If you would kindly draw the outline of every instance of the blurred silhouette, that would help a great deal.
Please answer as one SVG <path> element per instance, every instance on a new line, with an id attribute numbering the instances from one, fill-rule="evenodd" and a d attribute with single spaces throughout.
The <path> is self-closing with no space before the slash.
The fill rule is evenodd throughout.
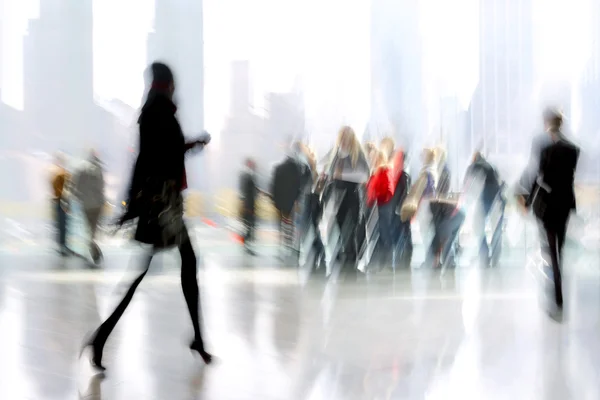
<path id="1" fill-rule="evenodd" d="M 240 178 L 240 194 L 241 206 L 242 208 L 240 214 L 245 227 L 245 232 L 243 238 L 245 252 L 251 255 L 256 255 L 256 253 L 252 250 L 251 245 L 255 238 L 256 218 L 256 202 L 259 191 L 257 187 L 256 176 L 256 164 L 254 160 L 249 158 L 245 163 L 245 167 Z"/>
<path id="2" fill-rule="evenodd" d="M 530 168 L 537 164 L 537 168 L 527 170 L 521 180 L 521 187 L 526 190 L 527 198 L 520 196 L 519 201 L 522 206 L 531 208 L 539 223 L 544 261 L 551 269 L 546 275 L 553 280 L 554 308 L 549 310 L 551 317 L 558 318 L 562 315 L 563 303 L 562 278 L 561 274 L 562 260 L 562 254 L 570 213 L 577 208 L 574 189 L 574 179 L 579 156 L 579 148 L 566 138 L 562 133 L 563 117 L 561 113 L 555 110 L 548 109 L 543 114 L 546 136 L 537 137 L 532 148 L 532 159 L 529 164 Z"/>
<path id="3" fill-rule="evenodd" d="M 271 184 L 271 194 L 275 207 L 279 214 L 279 223 L 280 241 L 283 245 L 281 254 L 285 257 L 293 254 L 294 250 L 294 209 L 304 190 L 305 185 L 311 183 L 308 179 L 310 172 L 308 165 L 299 161 L 298 156 L 299 148 L 297 143 L 289 151 L 284 160 L 279 164 L 275 166 Z"/>
<path id="4" fill-rule="evenodd" d="M 152 77 L 152 85 L 138 120 L 140 133 L 139 152 L 132 177 L 126 211 L 119 221 L 119 225 L 137 218 L 137 228 L 135 234 L 135 240 L 152 246 L 152 251 L 145 259 L 142 272 L 131 285 L 124 297 L 112 313 L 100 326 L 84 346 L 92 349 L 91 364 L 103 372 L 102 357 L 105 343 L 129 304 L 137 288 L 148 271 L 154 252 L 178 246 L 182 260 L 181 275 L 181 284 L 194 329 L 194 339 L 189 348 L 199 353 L 206 364 L 210 363 L 213 357 L 205 351 L 199 323 L 199 292 L 197 280 L 197 260 L 183 218 L 183 199 L 181 193 L 187 186 L 184 160 L 186 151 L 198 146 L 202 147 L 209 143 L 210 138 L 208 134 L 193 142 L 187 143 L 175 115 L 177 108 L 172 99 L 175 88 L 174 77 L 169 67 L 161 63 L 153 63 L 151 67 Z"/>
<path id="5" fill-rule="evenodd" d="M 61 154 L 57 154 L 55 158 L 55 164 L 51 172 L 51 180 L 53 209 L 57 231 L 58 250 L 62 256 L 66 256 L 72 253 L 67 245 L 67 230 L 69 205 L 68 204 L 67 188 L 71 177 L 65 166 L 65 157 Z"/>
<path id="6" fill-rule="evenodd" d="M 377 150 L 374 157 L 374 162 L 372 166 L 372 172 L 366 187 L 367 199 L 367 207 L 377 207 L 378 215 L 378 221 L 379 237 L 377 249 L 380 261 L 385 262 L 388 255 L 391 255 L 392 245 L 392 225 L 393 210 L 387 206 L 393 196 L 394 186 L 392 180 L 392 170 L 389 165 L 385 151 Z"/>
<path id="7" fill-rule="evenodd" d="M 484 158 L 482 154 L 478 151 L 474 155 L 465 175 L 464 192 L 469 192 L 474 185 L 480 182 L 482 183 L 481 193 L 476 194 L 479 200 L 479 220 L 476 224 L 478 230 L 477 234 L 481 236 L 481 241 L 479 253 L 480 259 L 480 263 L 485 267 L 491 266 L 491 260 L 500 257 L 496 252 L 492 258 L 491 256 L 485 231 L 485 226 L 495 201 L 501 201 L 502 215 L 504 210 L 505 202 L 501 194 L 501 181 L 495 168 Z M 495 243 L 492 241 L 495 245 L 493 249 L 495 252 L 500 251 L 501 243 Z M 495 228 L 501 228 L 503 218 L 502 216 L 499 222 L 500 227 Z M 501 231 L 498 239 L 501 240 Z"/>
<path id="8" fill-rule="evenodd" d="M 365 184 L 369 178 L 370 173 L 369 164 L 353 129 L 347 125 L 340 129 L 335 147 L 329 154 L 330 160 L 325 169 L 333 196 L 329 196 L 339 203 L 336 215 L 336 222 L 340 230 L 342 254 L 350 261 L 356 260 L 360 246 L 359 226 L 361 210 L 361 185 Z"/>
<path id="9" fill-rule="evenodd" d="M 99 247 L 95 241 L 98 225 L 105 203 L 105 194 L 104 190 L 105 184 L 103 170 L 100 160 L 95 150 L 91 150 L 88 158 L 80 168 L 75 173 L 73 179 L 73 193 L 75 197 L 79 202 L 82 208 L 89 230 L 89 248 L 90 254 L 94 262 L 98 264 L 102 257 L 102 253 Z"/>

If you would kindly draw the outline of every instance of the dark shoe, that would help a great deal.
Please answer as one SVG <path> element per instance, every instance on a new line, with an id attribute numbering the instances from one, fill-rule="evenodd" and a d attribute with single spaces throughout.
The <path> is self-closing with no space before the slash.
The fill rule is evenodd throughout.
<path id="1" fill-rule="evenodd" d="M 102 361 L 103 351 L 94 341 L 94 335 L 92 338 L 85 341 L 80 351 L 80 358 L 85 350 L 89 348 L 91 352 L 90 365 L 95 369 L 100 372 L 106 371 L 106 368 L 102 365 Z"/>
<path id="2" fill-rule="evenodd" d="M 197 340 L 194 340 L 190 345 L 190 350 L 198 352 L 202 359 L 203 359 L 204 363 L 208 365 L 212 363 L 213 356 L 205 351 L 204 349 Z"/>
<path id="3" fill-rule="evenodd" d="M 84 351 L 89 348 L 92 354 L 90 358 L 90 365 L 96 370 L 100 372 L 106 371 L 106 367 L 102 363 L 102 351 L 92 342 L 86 342 L 81 348 L 79 355 L 80 359 Z"/>

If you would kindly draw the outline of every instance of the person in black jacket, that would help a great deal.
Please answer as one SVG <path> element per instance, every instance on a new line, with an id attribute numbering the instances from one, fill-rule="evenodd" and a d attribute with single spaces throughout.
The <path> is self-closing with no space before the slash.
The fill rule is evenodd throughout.
<path id="1" fill-rule="evenodd" d="M 205 350 L 199 323 L 199 292 L 197 280 L 197 260 L 186 228 L 183 222 L 183 201 L 181 193 L 187 186 L 184 162 L 185 153 L 195 147 L 202 147 L 210 141 L 210 137 L 207 133 L 200 139 L 187 144 L 175 114 L 177 109 L 172 99 L 175 88 L 173 74 L 167 65 L 160 63 L 153 63 L 150 68 L 152 75 L 152 85 L 138 119 L 140 133 L 139 152 L 130 185 L 126 211 L 119 221 L 119 225 L 137 218 L 137 227 L 134 240 L 153 246 L 153 251 L 146 257 L 142 272 L 133 282 L 124 297 L 111 314 L 92 335 L 83 348 L 90 347 L 92 352 L 91 363 L 96 369 L 103 371 L 102 358 L 105 343 L 132 299 L 136 289 L 148 271 L 153 254 L 157 251 L 178 246 L 182 260 L 181 275 L 181 284 L 194 329 L 194 338 L 189 349 L 198 352 L 206 364 L 212 362 L 212 356 Z"/>
<path id="2" fill-rule="evenodd" d="M 532 209 L 539 223 L 545 263 L 551 267 L 554 293 L 554 303 L 556 307 L 550 313 L 552 317 L 560 317 L 563 307 L 562 274 L 561 275 L 562 255 L 570 213 L 576 209 L 576 201 L 574 189 L 574 179 L 579 156 L 579 148 L 565 137 L 561 131 L 563 120 L 561 113 L 554 110 L 545 110 L 544 115 L 544 121 L 547 134 L 546 138 L 538 138 L 534 142 L 531 165 L 537 164 L 537 168 L 525 172 L 521 180 L 521 187 L 526 190 L 527 197 L 522 196 L 518 198 L 521 205 Z"/>
<path id="3" fill-rule="evenodd" d="M 246 162 L 246 169 L 242 172 L 240 182 L 240 194 L 242 207 L 241 216 L 246 230 L 244 236 L 244 247 L 246 252 L 251 255 L 255 255 L 254 251 L 251 249 L 250 244 L 254 239 L 254 235 L 256 223 L 256 210 L 255 212 L 256 202 L 259 191 L 256 182 L 256 165 L 253 159 L 248 159 Z"/>
<path id="4" fill-rule="evenodd" d="M 275 167 L 270 190 L 272 199 L 279 215 L 279 219 L 280 239 L 283 243 L 285 249 L 289 252 L 293 251 L 294 237 L 293 214 L 294 208 L 302 192 L 304 172 L 294 153 L 289 153 L 285 160 Z"/>

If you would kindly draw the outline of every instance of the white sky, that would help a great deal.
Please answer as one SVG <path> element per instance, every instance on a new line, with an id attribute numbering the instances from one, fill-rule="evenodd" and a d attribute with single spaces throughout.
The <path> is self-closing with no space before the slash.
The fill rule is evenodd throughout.
<path id="1" fill-rule="evenodd" d="M 370 112 L 369 0 L 204 0 L 206 128 L 213 132 L 219 132 L 229 108 L 230 62 L 244 58 L 251 61 L 256 108 L 264 107 L 265 93 L 289 91 L 297 77 L 303 78 L 308 128 L 315 134 L 328 133 L 331 125 L 350 123 L 359 133 L 363 130 Z M 146 38 L 152 27 L 154 8 L 154 0 L 94 0 L 94 86 L 96 95 L 103 99 L 117 98 L 137 109 L 143 90 L 143 72 L 146 66 Z M 421 0 L 426 96 L 431 106 L 442 95 L 456 94 L 465 104 L 476 84 L 478 77 L 478 0 Z M 539 80 L 566 79 L 573 82 L 578 79 L 590 53 L 590 34 L 589 7 L 591 0 L 534 0 L 534 39 L 536 74 Z M 0 84 L 3 102 L 21 110 L 23 105 L 23 40 L 29 19 L 36 18 L 39 8 L 39 0 L 0 0 L 3 22 L 0 28 Z"/>

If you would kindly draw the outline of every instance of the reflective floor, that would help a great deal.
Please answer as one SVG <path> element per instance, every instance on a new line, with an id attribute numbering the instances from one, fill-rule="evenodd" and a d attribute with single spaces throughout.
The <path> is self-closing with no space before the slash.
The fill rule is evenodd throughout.
<path id="1" fill-rule="evenodd" d="M 107 250 L 104 270 L 87 270 L 77 258 L 64 263 L 48 251 L 37 250 L 0 253 L 0 400 L 135 399 L 316 399 L 339 400 L 360 399 L 600 399 L 600 270 L 597 257 L 583 254 L 568 272 L 566 321 L 561 325 L 548 318 L 540 308 L 538 284 L 525 264 L 505 264 L 492 271 L 466 267 L 444 275 L 427 270 L 392 272 L 388 270 L 367 277 L 343 270 L 330 279 L 283 265 L 273 257 L 247 258 L 232 244 L 200 243 L 201 269 L 199 274 L 207 346 L 218 358 L 216 365 L 206 367 L 186 349 L 191 336 L 191 326 L 180 289 L 177 254 L 165 254 L 159 257 L 107 345 L 104 362 L 108 369 L 105 379 L 93 376 L 85 357 L 79 360 L 79 347 L 85 335 L 110 311 L 136 267 L 134 249 Z"/>

